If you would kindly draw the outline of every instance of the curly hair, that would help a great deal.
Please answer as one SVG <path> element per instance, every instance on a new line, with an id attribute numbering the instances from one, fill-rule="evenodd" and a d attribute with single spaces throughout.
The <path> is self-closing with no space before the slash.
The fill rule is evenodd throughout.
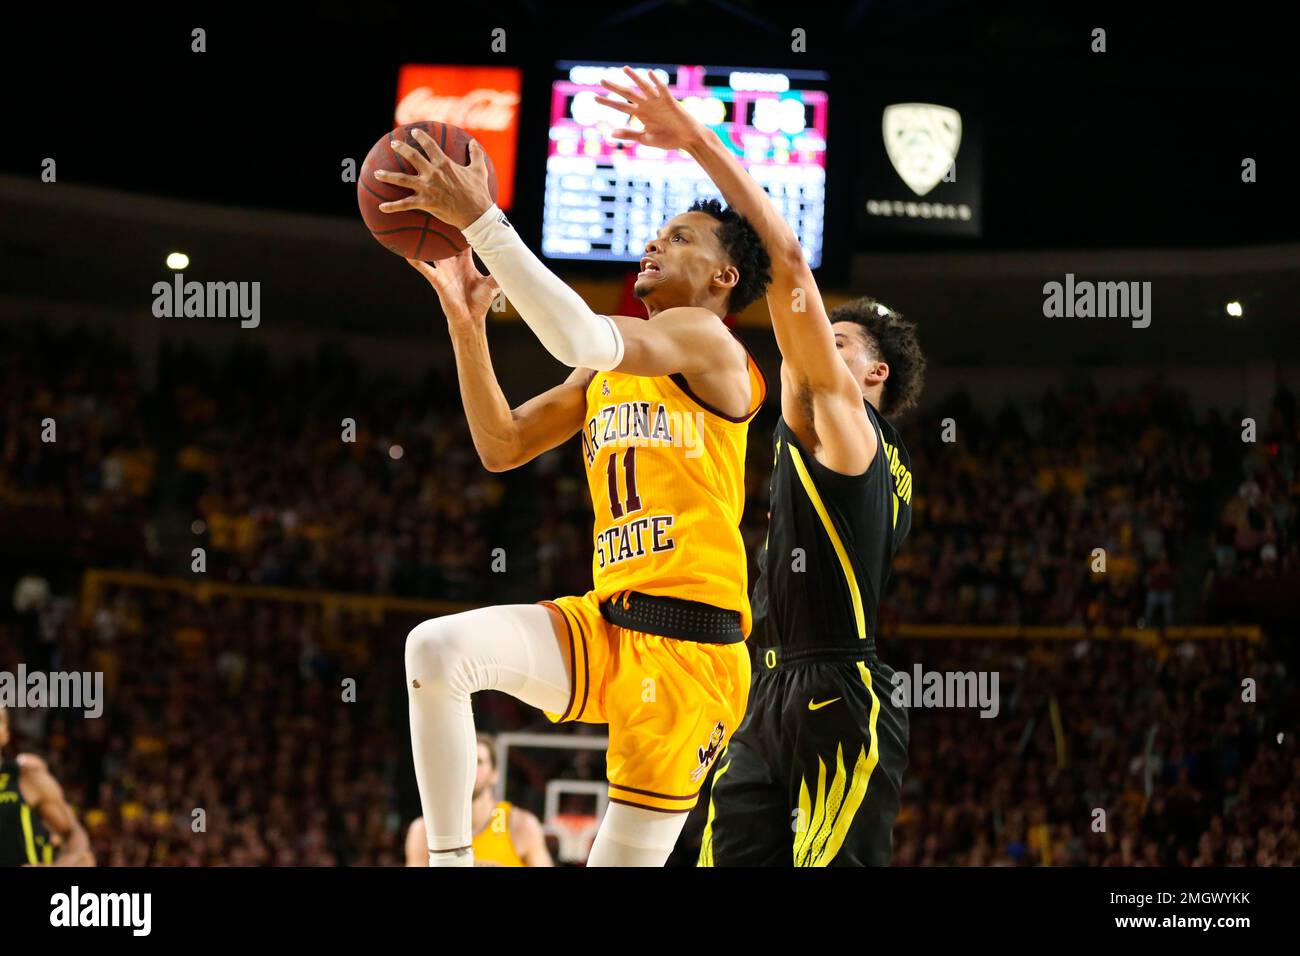
<path id="1" fill-rule="evenodd" d="M 715 232 L 720 243 L 739 273 L 739 278 L 728 298 L 728 312 L 739 312 L 764 295 L 771 280 L 771 260 L 758 234 L 746 219 L 732 209 L 726 208 L 716 199 L 696 200 L 687 212 L 703 212 L 719 222 Z"/>
<path id="2" fill-rule="evenodd" d="M 918 340 L 916 323 L 869 297 L 863 297 L 835 307 L 829 314 L 830 323 L 853 322 L 863 329 L 869 347 L 878 358 L 889 366 L 889 374 L 883 384 L 880 413 L 890 417 L 901 415 L 916 406 L 923 387 L 927 362 Z"/>

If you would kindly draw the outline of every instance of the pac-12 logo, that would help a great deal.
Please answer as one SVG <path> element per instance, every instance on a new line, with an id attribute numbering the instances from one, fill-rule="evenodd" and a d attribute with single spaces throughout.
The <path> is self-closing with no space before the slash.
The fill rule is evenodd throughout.
<path id="1" fill-rule="evenodd" d="M 699 747 L 697 753 L 699 764 L 691 773 L 692 780 L 697 781 L 701 779 L 720 750 L 725 734 L 724 722 L 720 721 L 714 727 L 706 744 Z"/>
<path id="2" fill-rule="evenodd" d="M 887 105 L 883 113 L 883 137 L 890 161 L 904 183 L 919 196 L 924 196 L 939 183 L 953 166 L 961 143 L 962 123 L 960 115 L 956 110 L 939 105 L 917 103 Z"/>

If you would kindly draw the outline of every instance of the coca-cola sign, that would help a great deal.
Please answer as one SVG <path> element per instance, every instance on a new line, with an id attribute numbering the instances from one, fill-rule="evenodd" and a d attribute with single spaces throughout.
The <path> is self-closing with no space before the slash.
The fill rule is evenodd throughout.
<path id="1" fill-rule="evenodd" d="M 517 68 L 438 65 L 405 65 L 400 70 L 394 121 L 395 126 L 424 121 L 446 122 L 466 130 L 478 139 L 492 158 L 498 177 L 498 204 L 503 208 L 510 208 L 513 196 L 514 167 L 517 144 L 518 112 L 521 96 L 521 73 Z"/>
<path id="2" fill-rule="evenodd" d="M 406 95 L 397 105 L 396 122 L 401 125 L 422 121 L 441 121 L 472 131 L 503 131 L 513 127 L 519 96 L 513 92 L 482 88 L 473 90 L 463 95 L 440 95 L 431 87 L 418 87 Z"/>

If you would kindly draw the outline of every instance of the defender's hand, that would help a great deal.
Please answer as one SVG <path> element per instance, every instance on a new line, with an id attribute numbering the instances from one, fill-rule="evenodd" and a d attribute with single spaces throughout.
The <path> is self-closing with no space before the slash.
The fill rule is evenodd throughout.
<path id="1" fill-rule="evenodd" d="M 635 88 L 624 86 L 604 79 L 600 84 L 628 102 L 601 96 L 595 98 L 597 102 L 618 110 L 639 121 L 644 129 L 621 128 L 610 133 L 614 138 L 639 142 L 646 145 L 666 149 L 685 149 L 706 133 L 706 128 L 683 108 L 655 73 L 648 71 L 649 80 L 644 79 L 628 66 L 622 70 L 636 84 Z"/>
<path id="2" fill-rule="evenodd" d="M 471 250 L 467 248 L 453 257 L 439 261 L 437 265 L 410 259 L 405 260 L 426 278 L 436 291 L 450 327 L 482 327 L 485 323 L 485 317 L 499 291 L 499 286 L 493 277 L 480 274 L 473 261 Z"/>
<path id="3" fill-rule="evenodd" d="M 378 208 L 387 214 L 417 208 L 459 229 L 463 229 L 481 216 L 493 203 L 488 187 L 488 177 L 484 151 L 476 139 L 469 142 L 470 163 L 466 167 L 453 162 L 427 133 L 418 128 L 411 131 L 412 137 L 423 147 L 423 151 L 396 139 L 389 142 L 393 151 L 407 160 L 416 171 L 415 175 L 378 169 L 374 175 L 382 182 L 412 190 L 413 196 L 381 203 Z"/>

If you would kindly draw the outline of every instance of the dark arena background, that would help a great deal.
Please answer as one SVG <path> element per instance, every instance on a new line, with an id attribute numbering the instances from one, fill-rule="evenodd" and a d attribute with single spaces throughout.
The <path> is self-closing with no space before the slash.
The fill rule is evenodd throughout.
<path id="1" fill-rule="evenodd" d="M 1277 922 L 1297 888 L 1263 872 L 1300 863 L 1298 704 L 1300 557 L 1300 205 L 1296 199 L 1294 50 L 1264 5 L 1133 9 L 891 0 L 786 5 L 749 0 L 668 0 L 630 5 L 510 3 L 456 12 L 384 3 L 277 24 L 186 13 L 164 20 L 30 24 L 5 31 L 0 213 L 0 697 L 9 725 L 0 764 L 29 753 L 43 760 L 90 844 L 72 878 L 32 869 L 0 881 L 0 932 L 45 931 L 56 892 L 153 892 L 155 935 L 231 932 L 215 900 L 270 920 L 269 898 L 322 912 L 306 938 L 372 925 L 381 906 L 423 931 L 456 913 L 481 930 L 493 904 L 550 912 L 573 894 L 606 915 L 678 898 L 643 931 L 704 941 L 773 892 L 799 913 L 785 928 L 882 906 L 917 933 L 947 908 L 983 925 L 1122 935 L 1121 918 L 1210 918 L 1214 938 Z M 374 141 L 397 124 L 436 119 L 467 128 L 490 152 L 510 221 L 529 246 L 599 314 L 642 315 L 630 288 L 647 234 L 707 190 L 694 165 L 651 154 L 631 169 L 612 160 L 597 78 L 622 65 L 661 69 L 704 121 L 727 132 L 798 235 L 829 307 L 869 295 L 916 322 L 929 367 L 918 408 L 894 422 L 911 455 L 914 517 L 879 606 L 879 656 L 921 686 L 927 673 L 969 678 L 970 698 L 909 696 L 910 744 L 889 872 L 827 875 L 813 885 L 776 872 L 694 870 L 708 811 L 707 786 L 663 872 L 593 881 L 578 874 L 440 876 L 405 872 L 407 828 L 421 812 L 411 753 L 402 648 L 418 622 L 475 607 L 538 601 L 592 589 L 592 514 L 577 438 L 513 471 L 488 472 L 470 441 L 444 316 L 428 283 L 370 237 L 357 211 L 357 170 Z M 510 695 L 475 694 L 476 728 L 494 735 L 497 796 L 534 815 L 556 866 L 582 868 L 605 803 L 604 725 L 551 722 Z M 766 534 L 781 360 L 763 299 L 726 320 L 756 355 L 772 390 L 749 430 L 743 531 L 752 586 Z M 487 317 L 495 371 L 514 405 L 567 375 L 509 306 Z M 243 308 L 201 317 L 165 308 L 181 282 L 223 283 Z M 94 674 L 95 705 L 33 699 L 31 674 Z M 348 868 L 337 875 L 268 879 L 256 871 L 164 879 L 160 868 Z"/>

